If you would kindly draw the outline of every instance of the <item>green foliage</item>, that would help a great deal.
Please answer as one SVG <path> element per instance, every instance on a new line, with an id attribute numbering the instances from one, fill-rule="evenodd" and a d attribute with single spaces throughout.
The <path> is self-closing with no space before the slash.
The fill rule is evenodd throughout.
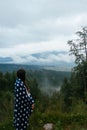
<path id="1" fill-rule="evenodd" d="M 78 37 L 78 39 L 70 40 L 69 39 L 68 43 L 70 47 L 70 54 L 75 56 L 75 62 L 76 64 L 80 64 L 82 62 L 87 61 L 87 27 L 83 27 L 81 31 L 76 32 L 76 33 Z"/>
<path id="2" fill-rule="evenodd" d="M 27 73 L 27 77 L 28 81 L 33 80 L 31 79 L 36 79 L 37 83 L 38 81 L 38 86 L 41 87 L 48 86 L 46 87 L 50 86 L 54 86 L 53 87 L 57 86 L 61 86 L 62 82 L 64 78 L 65 77 L 69 78 L 71 74 L 71 72 L 63 72 L 61 71 L 57 72 L 59 71 L 48 70 L 44 70 L 40 69 L 42 70 L 28 70 Z"/>
<path id="3" fill-rule="evenodd" d="M 8 88 L 8 80 L 7 79 L 3 77 L 4 78 L 0 78 L 0 90 L 2 91 L 3 90 L 7 90 Z"/>
<path id="4" fill-rule="evenodd" d="M 77 66 L 73 68 L 72 75 L 70 81 L 70 85 L 72 88 L 72 95 L 73 93 L 72 98 L 76 97 L 74 98 L 82 99 L 86 102 L 84 103 L 87 103 L 87 27 L 83 27 L 81 31 L 79 31 L 76 33 L 79 37 L 79 39 L 76 39 L 68 41 L 68 43 L 70 47 L 70 54 L 74 55 L 75 57 L 75 61 L 77 65 Z"/>
<path id="5" fill-rule="evenodd" d="M 75 76 L 75 73 L 72 74 L 70 79 L 68 78 L 64 78 L 64 81 L 62 85 L 61 91 L 57 92 L 58 91 L 54 92 L 52 96 L 50 96 L 44 93 L 40 90 L 40 85 L 38 81 L 39 77 L 42 79 L 41 75 L 36 72 L 34 73 L 37 74 L 37 78 L 36 75 L 33 75 L 30 73 L 29 72 L 30 76 L 28 80 L 27 78 L 30 89 L 35 100 L 35 109 L 33 113 L 30 118 L 30 124 L 28 129 L 35 130 L 43 130 L 43 125 L 46 123 L 50 123 L 51 121 L 54 125 L 54 130 L 85 130 L 87 122 L 87 106 L 85 102 L 80 98 L 84 96 L 79 97 L 78 91 L 81 92 L 81 91 L 79 88 L 78 80 L 75 80 L 77 73 Z M 16 72 L 12 73 L 1 74 L 1 78 L 3 78 L 7 80 L 9 85 L 7 85 L 6 89 L 1 86 L 0 87 L 1 88 L 2 88 L 0 92 L 0 130 L 14 130 L 13 123 L 13 105 L 14 107 L 13 101 L 14 97 L 13 93 L 13 89 L 15 78 L 15 73 Z M 50 72 L 46 72 L 48 73 L 48 78 L 52 80 L 52 79 L 53 73 L 55 78 L 55 74 L 53 71 L 51 75 Z M 45 71 L 45 73 L 44 76 L 46 73 Z M 28 74 L 27 76 L 29 76 Z M 56 76 L 58 76 L 57 74 Z M 53 79 L 55 79 L 54 77 Z M 86 93 L 85 94 L 86 96 Z"/>
<path id="6" fill-rule="evenodd" d="M 60 121 L 56 121 L 58 122 L 55 124 L 55 130 L 63 130 L 63 126 L 61 122 Z"/>
<path id="7" fill-rule="evenodd" d="M 0 130 L 15 130 L 13 125 L 13 121 L 11 120 L 7 120 L 9 121 L 5 121 L 2 123 L 0 123 Z"/>
<path id="8" fill-rule="evenodd" d="M 28 83 L 32 94 L 34 98 L 34 99 L 38 99 L 40 97 L 41 93 L 40 88 L 39 90 L 38 84 L 36 78 L 33 78 L 29 80 Z"/>
<path id="9" fill-rule="evenodd" d="M 7 90 L 11 91 L 15 91 L 14 90 L 13 86 L 15 85 L 13 85 L 15 81 L 16 77 L 16 76 L 15 72 L 10 73 L 8 72 L 4 73 L 4 75 L 1 71 L 0 74 L 0 91 L 9 91 Z"/>

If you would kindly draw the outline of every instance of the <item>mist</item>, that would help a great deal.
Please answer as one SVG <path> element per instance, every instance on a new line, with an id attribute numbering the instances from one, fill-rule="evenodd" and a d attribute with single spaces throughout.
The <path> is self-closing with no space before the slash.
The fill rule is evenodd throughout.
<path id="1" fill-rule="evenodd" d="M 56 86 L 58 85 L 54 86 L 56 85 L 52 85 L 51 81 L 45 76 L 45 77 L 42 82 L 40 88 L 41 91 L 46 94 L 50 96 L 53 96 L 51 95 L 55 92 L 59 92 L 61 87 L 61 85 Z"/>
<path id="2" fill-rule="evenodd" d="M 45 86 L 40 88 L 42 92 L 50 96 L 54 95 L 53 94 L 53 93 L 58 92 L 59 92 L 61 87 L 60 86 L 54 87 L 56 86 Z"/>

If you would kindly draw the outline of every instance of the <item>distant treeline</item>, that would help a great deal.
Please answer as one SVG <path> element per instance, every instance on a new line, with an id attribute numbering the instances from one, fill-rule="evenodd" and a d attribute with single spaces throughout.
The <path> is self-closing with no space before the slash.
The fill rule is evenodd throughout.
<path id="1" fill-rule="evenodd" d="M 64 79 L 64 78 L 68 78 L 68 80 L 71 74 L 70 72 L 61 72 L 49 70 L 39 69 L 40 70 L 35 70 L 31 69 L 33 70 L 29 69 L 31 70 L 26 70 L 27 74 L 26 75 L 28 83 L 30 84 L 30 83 L 32 79 L 35 79 L 38 85 L 38 87 L 45 87 L 50 86 L 57 87 L 61 85 L 62 85 L 62 83 Z M 16 77 L 16 71 L 12 71 L 14 72 L 0 72 L 0 90 L 8 90 L 13 91 L 13 88 Z"/>
<path id="2" fill-rule="evenodd" d="M 6 72 L 11 72 L 16 71 L 20 68 L 24 68 L 24 69 L 28 70 L 32 69 L 34 70 L 38 69 L 36 70 L 43 68 L 41 66 L 37 65 L 30 65 L 16 64 L 0 64 L 0 71 L 5 73 Z"/>

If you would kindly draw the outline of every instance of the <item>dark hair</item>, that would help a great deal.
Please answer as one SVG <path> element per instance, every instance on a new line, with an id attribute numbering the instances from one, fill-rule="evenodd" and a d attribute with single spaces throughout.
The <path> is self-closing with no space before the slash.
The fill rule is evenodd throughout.
<path id="1" fill-rule="evenodd" d="M 17 77 L 21 79 L 23 81 L 25 81 L 25 75 L 26 73 L 24 69 L 19 69 L 17 72 Z"/>

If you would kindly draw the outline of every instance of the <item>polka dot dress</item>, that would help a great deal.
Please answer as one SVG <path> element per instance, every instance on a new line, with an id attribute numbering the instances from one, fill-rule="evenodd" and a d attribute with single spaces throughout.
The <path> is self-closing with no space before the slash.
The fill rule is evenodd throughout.
<path id="1" fill-rule="evenodd" d="M 31 106 L 34 102 L 33 98 L 32 97 L 30 93 L 28 96 L 26 89 L 26 88 L 22 80 L 21 79 L 17 79 L 15 83 L 15 92 L 14 107 L 14 125 L 16 129 L 17 130 L 26 130 L 28 125 L 29 125 L 29 117 L 31 114 L 33 110 L 32 111 Z"/>

